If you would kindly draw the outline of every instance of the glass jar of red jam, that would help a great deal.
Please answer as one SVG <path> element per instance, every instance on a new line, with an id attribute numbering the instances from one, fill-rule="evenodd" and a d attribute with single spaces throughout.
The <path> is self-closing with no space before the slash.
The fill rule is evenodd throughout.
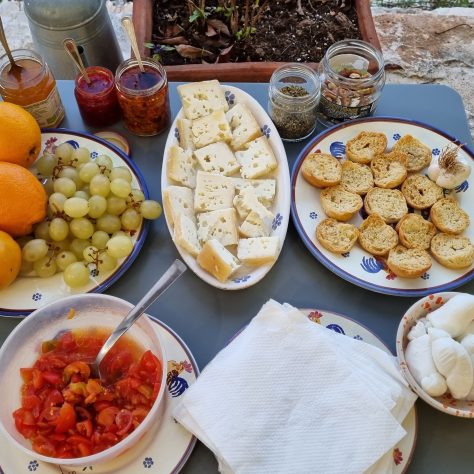
<path id="1" fill-rule="evenodd" d="M 118 102 L 113 72 L 106 68 L 97 66 L 86 67 L 86 71 L 89 79 L 89 84 L 84 75 L 80 74 L 76 77 L 75 84 L 75 95 L 81 116 L 86 124 L 96 127 L 101 127 L 110 125 L 118 121 L 121 115 L 120 108 Z"/>
<path id="2" fill-rule="evenodd" d="M 134 134 L 141 136 L 150 136 L 158 134 L 169 127 L 170 112 L 167 77 L 162 65 L 150 59 L 141 59 L 145 70 L 141 72 L 136 59 L 128 59 L 119 65 L 116 72 L 115 79 L 119 103 L 121 108 L 125 127 Z"/>

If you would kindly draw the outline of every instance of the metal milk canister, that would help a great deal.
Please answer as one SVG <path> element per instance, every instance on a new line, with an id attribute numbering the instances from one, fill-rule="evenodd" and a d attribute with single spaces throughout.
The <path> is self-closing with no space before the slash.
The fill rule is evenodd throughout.
<path id="1" fill-rule="evenodd" d="M 102 66 L 114 71 L 121 62 L 123 58 L 106 6 L 106 0 L 24 0 L 24 7 L 35 46 L 46 60 L 57 79 L 74 79 L 77 73 L 72 63 L 63 48 L 63 40 L 69 37 L 75 40 L 81 53 L 85 65 Z"/>

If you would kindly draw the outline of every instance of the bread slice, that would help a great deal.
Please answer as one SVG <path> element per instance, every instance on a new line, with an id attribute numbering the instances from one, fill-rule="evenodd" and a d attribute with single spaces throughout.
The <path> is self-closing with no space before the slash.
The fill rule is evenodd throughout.
<path id="1" fill-rule="evenodd" d="M 197 214 L 197 231 L 198 239 L 202 244 L 211 239 L 216 239 L 224 246 L 236 245 L 238 243 L 237 220 L 235 208 L 230 208 L 228 209 L 223 209 Z"/>
<path id="2" fill-rule="evenodd" d="M 403 194 L 398 189 L 385 189 L 376 187 L 370 190 L 365 197 L 364 203 L 366 211 L 369 215 L 373 214 L 377 214 L 383 218 L 386 223 L 397 223 L 404 215 L 408 213 L 408 208 Z"/>
<path id="3" fill-rule="evenodd" d="M 399 151 L 404 152 L 408 155 L 407 170 L 410 172 L 415 172 L 421 170 L 430 164 L 432 156 L 431 149 L 429 148 L 417 139 L 410 135 L 403 135 L 395 144 L 392 149 L 394 151 Z"/>
<path id="4" fill-rule="evenodd" d="M 339 161 L 330 154 L 322 153 L 311 153 L 305 158 L 301 167 L 301 172 L 304 179 L 314 186 L 321 188 L 337 185 L 341 181 L 342 175 L 342 167 Z"/>
<path id="5" fill-rule="evenodd" d="M 242 150 L 235 153 L 236 156 L 241 165 L 241 177 L 251 179 L 262 177 L 277 168 L 278 164 L 276 158 L 270 145 L 265 136 L 260 137 L 247 143 Z"/>
<path id="6" fill-rule="evenodd" d="M 402 184 L 401 190 L 408 204 L 415 209 L 425 209 L 431 207 L 433 204 L 444 196 L 442 188 L 425 176 L 420 174 L 412 174 Z"/>
<path id="7" fill-rule="evenodd" d="M 360 210 L 363 204 L 362 198 L 357 194 L 346 191 L 340 185 L 331 187 L 322 190 L 320 194 L 321 203 L 326 215 L 340 221 L 346 221 L 352 218 L 354 214 Z"/>
<path id="8" fill-rule="evenodd" d="M 196 184 L 196 180 L 197 162 L 191 150 L 185 150 L 175 144 L 169 148 L 169 154 L 167 164 L 167 174 L 168 178 L 187 187 L 194 188 Z"/>
<path id="9" fill-rule="evenodd" d="M 195 223 L 193 221 L 183 214 L 180 214 L 174 223 L 174 235 L 173 239 L 176 244 L 188 252 L 195 258 L 201 250 L 201 245 L 199 242 Z"/>
<path id="10" fill-rule="evenodd" d="M 390 250 L 387 261 L 387 265 L 391 271 L 400 277 L 409 278 L 416 278 L 421 276 L 431 267 L 432 263 L 431 257 L 427 251 L 423 249 L 415 248 L 409 249 L 401 245 L 397 245 L 394 249 Z"/>
<path id="11" fill-rule="evenodd" d="M 327 218 L 318 224 L 316 231 L 316 237 L 323 247 L 332 252 L 337 253 L 343 253 L 351 250 L 358 238 L 359 232 L 355 225 L 339 222 L 331 218 Z"/>
<path id="12" fill-rule="evenodd" d="M 371 162 L 371 169 L 373 173 L 375 186 L 383 188 L 393 189 L 403 183 L 407 176 L 407 164 L 408 156 L 406 153 L 399 151 L 391 151 L 390 153 L 378 155 Z"/>
<path id="13" fill-rule="evenodd" d="M 204 171 L 216 174 L 221 174 L 227 176 L 231 175 L 239 171 L 240 165 L 238 162 L 229 146 L 224 142 L 216 142 L 218 143 L 213 143 L 194 151 L 194 155 Z"/>
<path id="14" fill-rule="evenodd" d="M 398 234 L 390 225 L 386 224 L 383 218 L 375 214 L 367 217 L 362 223 L 359 228 L 359 242 L 363 249 L 376 256 L 381 256 L 385 255 L 398 244 Z"/>
<path id="15" fill-rule="evenodd" d="M 454 235 L 443 233 L 439 233 L 432 238 L 431 245 L 431 252 L 437 261 L 442 265 L 448 268 L 455 269 L 461 269 L 471 266 L 474 260 L 474 247 L 467 236 Z"/>
<path id="16" fill-rule="evenodd" d="M 232 274 L 240 268 L 240 263 L 233 254 L 226 249 L 217 239 L 211 239 L 206 242 L 197 257 L 197 263 L 204 269 L 220 281 L 223 282 L 227 281 Z"/>
<path id="17" fill-rule="evenodd" d="M 248 142 L 262 136 L 261 128 L 251 112 L 246 105 L 242 103 L 238 103 L 226 113 L 226 117 L 230 125 L 232 132 L 232 139 L 230 143 L 233 150 L 240 150 Z"/>
<path id="18" fill-rule="evenodd" d="M 421 215 L 410 213 L 402 217 L 395 228 L 399 233 L 400 242 L 407 248 L 414 248 L 429 249 L 430 247 L 431 240 L 436 233 L 436 228 L 432 223 L 426 220 Z"/>
<path id="19" fill-rule="evenodd" d="M 273 214 L 265 208 L 264 212 L 251 211 L 247 216 L 240 226 L 238 230 L 241 235 L 248 238 L 253 237 L 262 237 L 269 236 L 271 232 L 273 219 Z"/>
<path id="20" fill-rule="evenodd" d="M 186 118 L 194 120 L 210 114 L 219 109 L 227 111 L 229 107 L 223 90 L 217 80 L 211 80 L 207 81 L 197 82 L 180 85 L 177 88 Z"/>
<path id="21" fill-rule="evenodd" d="M 194 197 L 192 189 L 184 186 L 169 186 L 163 190 L 163 205 L 166 217 L 172 226 L 179 215 L 183 214 L 194 222 L 195 222 L 194 206 Z"/>
<path id="22" fill-rule="evenodd" d="M 256 238 L 240 239 L 237 248 L 237 256 L 240 261 L 247 265 L 254 266 L 261 265 L 273 262 L 277 259 L 279 252 L 279 236 L 271 236 L 269 237 L 262 237 Z"/>
<path id="23" fill-rule="evenodd" d="M 258 199 L 263 205 L 267 207 L 271 206 L 275 196 L 276 192 L 276 179 L 255 179 L 233 178 L 233 182 L 235 186 L 236 192 L 239 193 L 244 188 L 250 185 L 253 187 L 255 192 Z"/>
<path id="24" fill-rule="evenodd" d="M 383 153 L 387 146 L 387 138 L 383 133 L 375 132 L 369 132 L 363 131 L 346 143 L 346 157 L 355 162 L 366 164 L 370 163 L 374 157 Z"/>
<path id="25" fill-rule="evenodd" d="M 235 189 L 231 178 L 220 175 L 203 172 L 198 170 L 196 180 L 196 186 L 194 198 L 194 208 L 196 212 L 203 212 L 221 209 L 233 208 L 233 201 L 235 193 Z"/>
<path id="26" fill-rule="evenodd" d="M 192 132 L 192 121 L 188 119 L 183 118 L 181 119 L 177 119 L 177 123 L 176 123 L 178 131 L 179 137 L 179 146 L 185 150 L 189 149 L 194 150 L 195 149 Z"/>
<path id="27" fill-rule="evenodd" d="M 193 120 L 192 127 L 191 126 L 193 142 L 196 149 L 198 149 L 215 142 L 223 141 L 230 142 L 232 138 L 231 130 L 223 109 L 218 109 L 209 115 Z"/>
<path id="28" fill-rule="evenodd" d="M 374 182 L 372 173 L 370 168 L 366 165 L 347 160 L 342 163 L 342 173 L 341 186 L 346 190 L 361 195 L 365 195 L 368 191 L 374 187 Z"/>
<path id="29" fill-rule="evenodd" d="M 470 219 L 468 214 L 461 208 L 456 200 L 452 198 L 444 198 L 439 200 L 431 207 L 430 214 L 431 220 L 438 229 L 442 232 L 450 234 L 459 234 L 465 230 L 470 224 Z"/>

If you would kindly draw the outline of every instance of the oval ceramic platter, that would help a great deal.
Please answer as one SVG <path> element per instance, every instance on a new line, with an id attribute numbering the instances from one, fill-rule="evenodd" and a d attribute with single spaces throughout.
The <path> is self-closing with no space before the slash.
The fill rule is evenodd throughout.
<path id="1" fill-rule="evenodd" d="M 175 421 L 172 415 L 173 409 L 179 402 L 181 396 L 196 379 L 199 374 L 199 369 L 190 350 L 178 335 L 169 327 L 152 316 L 155 328 L 164 344 L 168 359 L 167 389 L 165 393 L 166 406 L 161 423 L 157 430 L 153 430 L 131 449 L 112 461 L 91 466 L 72 467 L 55 465 L 41 461 L 29 456 L 21 450 L 10 444 L 4 434 L 0 431 L 0 473 L 11 474 L 29 474 L 36 471 L 40 474 L 77 474 L 81 473 L 112 474 L 136 474 L 140 473 L 149 474 L 177 474 L 181 469 L 189 457 L 196 443 L 196 438 Z"/>
<path id="2" fill-rule="evenodd" d="M 72 289 L 65 284 L 61 273 L 57 273 L 53 276 L 48 278 L 41 278 L 33 276 L 20 276 L 8 287 L 0 291 L 0 316 L 21 317 L 26 316 L 36 309 L 55 300 L 72 294 L 92 292 L 101 293 L 118 279 L 130 266 L 137 256 L 145 240 L 150 222 L 144 219 L 139 229 L 132 237 L 135 247 L 129 256 L 121 260 L 116 268 L 110 271 L 98 273 L 94 266 L 90 267 L 90 279 L 88 284 L 78 289 Z M 85 147 L 89 149 L 92 159 L 103 154 L 107 155 L 112 159 L 114 167 L 119 166 L 127 167 L 132 175 L 132 188 L 141 189 L 147 198 L 148 194 L 145 181 L 136 165 L 121 150 L 107 142 L 94 136 L 79 132 L 75 132 L 63 129 L 51 129 L 42 132 L 42 155 L 45 150 L 53 151 L 57 145 L 68 141 L 74 148 Z"/>
<path id="3" fill-rule="evenodd" d="M 225 92 L 226 99 L 230 107 L 238 103 L 244 103 L 250 110 L 260 126 L 263 135 L 267 137 L 278 163 L 277 169 L 261 178 L 264 179 L 276 179 L 276 194 L 270 209 L 273 214 L 270 236 L 279 236 L 279 251 L 281 251 L 287 231 L 290 211 L 290 185 L 289 172 L 285 148 L 276 128 L 265 111 L 255 99 L 245 92 L 233 86 L 221 85 Z M 176 245 L 178 251 L 185 262 L 194 273 L 207 283 L 217 288 L 227 290 L 237 290 L 252 286 L 262 279 L 272 267 L 275 262 L 255 267 L 242 266 L 225 282 L 220 281 L 199 266 L 195 258 L 181 247 Z M 167 167 L 167 160 L 171 146 L 179 144 L 179 135 L 177 127 L 177 120 L 185 117 L 182 108 L 177 115 L 171 127 L 167 140 L 163 156 L 163 163 L 161 181 L 162 193 L 169 185 L 177 185 L 168 178 Z M 175 235 L 165 206 L 165 214 L 170 235 Z M 240 177 L 240 175 L 232 175 L 232 177 Z"/>
<path id="4" fill-rule="evenodd" d="M 432 267 L 419 278 L 411 279 L 398 277 L 389 270 L 383 258 L 375 257 L 364 250 L 356 243 L 350 252 L 339 255 L 324 249 L 316 238 L 315 232 L 317 225 L 327 217 L 321 205 L 319 195 L 321 191 L 308 183 L 300 172 L 303 161 L 308 154 L 318 151 L 330 154 L 340 160 L 345 160 L 345 143 L 363 131 L 381 132 L 385 134 L 388 140 L 387 151 L 404 135 L 409 134 L 418 139 L 432 150 L 432 160 L 437 160 L 443 149 L 450 145 L 460 145 L 460 142 L 447 134 L 428 125 L 396 118 L 381 117 L 361 119 L 338 125 L 320 134 L 305 147 L 298 157 L 293 167 L 291 188 L 292 196 L 292 215 L 297 231 L 310 252 L 325 266 L 339 276 L 359 286 L 376 292 L 408 297 L 423 296 L 438 291 L 453 289 L 474 278 L 474 265 L 460 270 L 453 270 L 442 266 L 432 258 Z M 472 219 L 474 215 L 474 198 L 473 173 L 470 178 L 452 191 L 445 190 L 445 195 L 452 195 Z M 459 149 L 458 156 L 465 159 L 474 168 L 474 154 L 463 144 Z M 363 207 L 349 222 L 358 227 L 366 216 Z M 472 223 L 464 233 L 474 242 L 474 227 Z M 427 174 L 427 167 L 419 173 Z M 421 214 L 428 219 L 426 212 Z"/>
<path id="5" fill-rule="evenodd" d="M 308 317 L 312 321 L 338 333 L 360 340 L 373 345 L 391 355 L 391 352 L 384 342 L 367 328 L 358 322 L 347 317 L 330 311 L 310 309 L 301 309 L 300 311 Z M 394 447 L 392 451 L 387 453 L 378 462 L 379 469 L 369 472 L 390 472 L 394 474 L 400 474 L 406 471 L 411 461 L 415 448 L 418 428 L 417 423 L 416 409 L 414 405 L 402 423 L 402 425 L 406 432 L 406 434 Z"/>

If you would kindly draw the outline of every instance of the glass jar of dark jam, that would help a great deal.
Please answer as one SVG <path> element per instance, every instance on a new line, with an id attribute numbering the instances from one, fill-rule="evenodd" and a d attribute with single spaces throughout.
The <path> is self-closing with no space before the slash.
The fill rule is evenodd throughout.
<path id="1" fill-rule="evenodd" d="M 131 132 L 140 136 L 150 136 L 158 134 L 169 127 L 170 112 L 167 77 L 162 65 L 150 59 L 142 59 L 145 71 L 141 72 L 136 59 L 129 59 L 120 64 L 114 77 L 125 127 Z"/>
<path id="2" fill-rule="evenodd" d="M 118 102 L 113 73 L 107 68 L 96 66 L 85 68 L 91 83 L 88 83 L 84 75 L 79 73 L 75 81 L 75 95 L 82 118 L 86 124 L 96 127 L 102 127 L 110 125 L 116 122 L 120 119 L 121 113 Z"/>

